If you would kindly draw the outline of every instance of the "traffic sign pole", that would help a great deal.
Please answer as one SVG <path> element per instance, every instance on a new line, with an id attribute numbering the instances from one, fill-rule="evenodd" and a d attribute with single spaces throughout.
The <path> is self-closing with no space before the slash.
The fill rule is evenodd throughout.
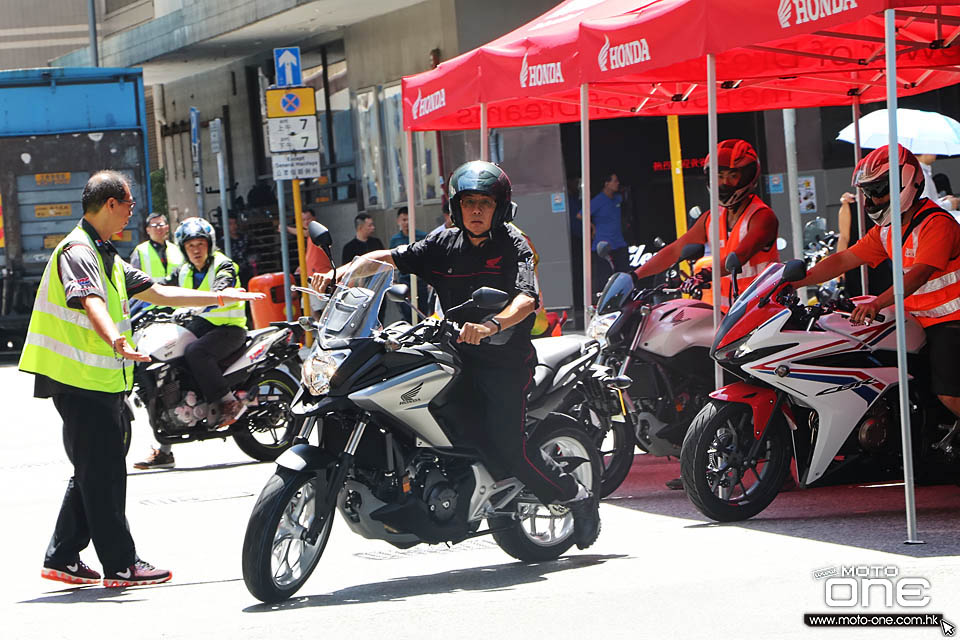
<path id="1" fill-rule="evenodd" d="M 199 132 L 200 126 L 199 110 L 191 106 L 190 111 L 191 135 L 191 150 L 192 154 L 194 182 L 197 199 L 197 217 L 205 218 L 204 203 L 204 192 L 202 166 L 202 146 Z"/>
<path id="2" fill-rule="evenodd" d="M 306 250 L 303 226 L 302 207 L 302 203 L 300 187 L 300 180 L 294 179 L 292 182 L 292 188 L 294 207 L 298 254 L 298 258 L 300 271 L 300 281 L 302 287 L 307 287 L 310 274 L 307 273 L 306 262 Z M 302 314 L 305 316 L 310 316 L 310 304 L 307 296 L 301 296 L 301 302 Z"/>
<path id="3" fill-rule="evenodd" d="M 292 303 L 291 292 L 289 284 L 290 265 L 285 212 L 285 198 L 284 185 L 282 180 L 276 180 L 277 190 L 278 212 L 281 246 L 281 260 L 283 275 L 283 284 L 286 315 L 286 321 L 293 321 Z"/>
<path id="4" fill-rule="evenodd" d="M 223 245 L 225 254 L 232 259 L 231 240 L 229 229 L 229 222 L 225 173 L 225 165 L 222 150 L 222 142 L 221 138 L 222 126 L 221 120 L 218 118 L 210 122 L 211 149 L 216 155 L 218 171 L 219 191 L 219 196 L 221 212 L 221 221 L 223 232 Z"/>

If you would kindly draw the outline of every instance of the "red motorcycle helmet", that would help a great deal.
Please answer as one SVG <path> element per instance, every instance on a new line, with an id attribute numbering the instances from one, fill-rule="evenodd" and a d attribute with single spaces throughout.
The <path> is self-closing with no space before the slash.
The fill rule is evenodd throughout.
<path id="1" fill-rule="evenodd" d="M 741 178 L 736 186 L 721 185 L 719 189 L 719 202 L 721 206 L 731 207 L 739 203 L 753 191 L 758 181 L 760 173 L 760 164 L 755 148 L 748 142 L 741 139 L 729 139 L 718 143 L 718 170 L 731 169 L 737 169 L 741 171 Z M 708 175 L 711 159 L 709 154 L 704 161 L 704 172 Z"/>
<path id="2" fill-rule="evenodd" d="M 861 159 L 853 173 L 852 184 L 864 193 L 864 210 L 874 223 L 882 226 L 890 223 L 890 201 L 879 205 L 872 200 L 890 194 L 889 171 L 890 167 L 888 145 L 876 149 Z M 901 213 L 909 209 L 922 194 L 925 178 L 918 160 L 912 152 L 898 144 L 898 158 L 901 186 L 900 195 Z"/>

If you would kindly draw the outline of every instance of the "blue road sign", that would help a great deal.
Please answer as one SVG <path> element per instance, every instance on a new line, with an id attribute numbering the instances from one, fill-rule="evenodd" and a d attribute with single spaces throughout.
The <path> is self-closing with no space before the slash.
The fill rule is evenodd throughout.
<path id="1" fill-rule="evenodd" d="M 276 87 L 298 86 L 302 84 L 302 74 L 300 48 L 297 47 L 274 48 L 274 57 L 276 77 Z"/>

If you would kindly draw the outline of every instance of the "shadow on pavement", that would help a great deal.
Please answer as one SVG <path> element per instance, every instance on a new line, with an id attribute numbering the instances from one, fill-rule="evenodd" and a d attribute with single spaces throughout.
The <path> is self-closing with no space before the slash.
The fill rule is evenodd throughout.
<path id="1" fill-rule="evenodd" d="M 880 551 L 912 557 L 936 557 L 960 554 L 960 488 L 953 484 L 916 487 L 918 534 L 924 545 L 905 545 L 906 532 L 903 483 L 849 484 L 782 491 L 765 510 L 751 519 L 739 522 L 715 523 L 696 509 L 682 490 L 668 490 L 664 483 L 681 475 L 678 461 L 638 455 L 626 481 L 605 503 L 648 513 L 700 521 L 686 528 L 733 527 Z"/>
<path id="2" fill-rule="evenodd" d="M 101 602 L 115 604 L 123 604 L 146 601 L 145 598 L 119 598 L 147 590 L 172 588 L 243 581 L 242 578 L 230 578 L 221 580 L 199 581 L 187 583 L 172 581 L 160 584 L 123 588 L 105 588 L 98 585 L 89 585 L 70 587 L 48 593 L 33 599 L 21 601 L 17 604 L 68 604 L 85 602 L 90 603 Z"/>
<path id="3" fill-rule="evenodd" d="M 255 460 L 248 461 L 221 463 L 192 467 L 185 467 L 179 466 L 169 469 L 135 470 L 128 471 L 128 477 L 132 478 L 143 475 L 148 475 L 175 472 L 182 472 L 205 471 L 255 465 L 268 464 L 263 462 Z"/>
<path id="4" fill-rule="evenodd" d="M 247 607 L 243 611 L 249 613 L 270 612 L 304 608 L 399 601 L 418 596 L 449 593 L 456 591 L 497 591 L 510 589 L 519 585 L 542 581 L 551 573 L 599 565 L 611 560 L 629 557 L 625 555 L 577 555 L 537 564 L 513 563 L 454 570 L 434 574 L 413 576 L 349 587 L 327 594 L 298 597 L 276 604 L 260 604 Z"/>

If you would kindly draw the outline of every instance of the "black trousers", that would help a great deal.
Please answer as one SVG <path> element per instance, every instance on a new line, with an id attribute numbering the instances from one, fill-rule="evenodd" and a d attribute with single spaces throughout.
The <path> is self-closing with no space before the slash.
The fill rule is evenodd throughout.
<path id="1" fill-rule="evenodd" d="M 69 481 L 55 528 L 46 553 L 46 562 L 52 564 L 71 564 L 92 539 L 96 552 L 105 571 L 121 570 L 133 564 L 136 558 L 136 551 L 125 515 L 126 471 L 122 431 L 123 411 L 123 395 L 103 393 L 59 393 L 53 396 L 53 401 L 63 421 L 63 442 L 68 457 L 74 467 L 74 475 Z"/>
<path id="2" fill-rule="evenodd" d="M 480 433 L 470 435 L 494 470 L 503 472 L 520 480 L 541 502 L 548 504 L 571 499 L 577 494 L 578 486 L 574 478 L 547 464 L 538 450 L 528 448 L 525 436 L 525 419 L 527 394 L 533 383 L 533 367 L 535 355 L 531 356 L 523 366 L 512 368 L 490 367 L 471 363 L 465 366 L 461 384 L 461 392 L 466 391 L 476 398 L 481 420 L 475 421 L 473 425 L 482 425 Z"/>
<path id="3" fill-rule="evenodd" d="M 184 353 L 185 360 L 204 398 L 209 402 L 217 402 L 230 390 L 224 380 L 219 361 L 243 346 L 247 331 L 240 327 L 231 325 L 223 326 L 214 325 L 201 319 L 190 322 L 188 327 L 199 339 L 187 346 Z"/>

